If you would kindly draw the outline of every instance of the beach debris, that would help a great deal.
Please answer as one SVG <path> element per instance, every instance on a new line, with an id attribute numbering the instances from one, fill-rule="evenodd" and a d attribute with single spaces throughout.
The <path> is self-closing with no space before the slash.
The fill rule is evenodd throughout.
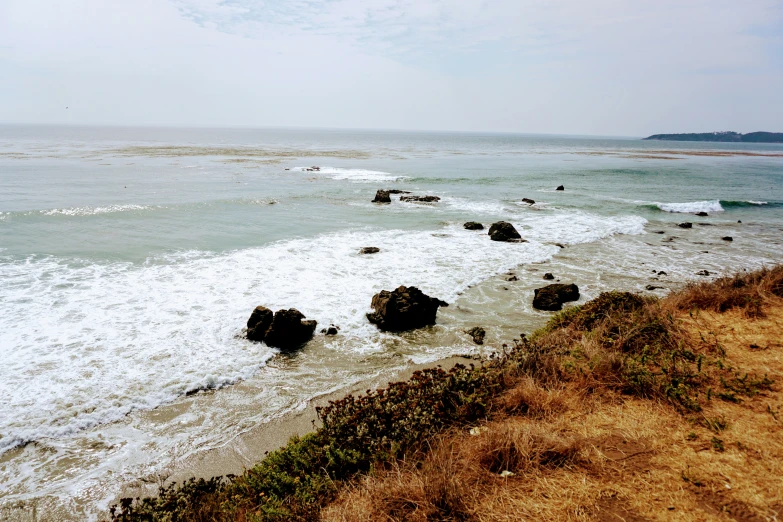
<path id="1" fill-rule="evenodd" d="M 694 215 L 701 217 L 707 217 L 709 213 L 702 211 L 700 212 L 698 212 Z"/>
<path id="2" fill-rule="evenodd" d="M 563 303 L 578 300 L 580 296 L 578 286 L 573 284 L 551 284 L 544 287 L 534 290 L 533 307 L 540 310 L 551 311 L 558 311 L 562 309 Z"/>
<path id="3" fill-rule="evenodd" d="M 490 239 L 494 241 L 511 242 L 524 242 L 520 235 L 513 225 L 504 221 L 500 221 L 491 225 L 488 232 Z"/>
<path id="4" fill-rule="evenodd" d="M 247 335 L 249 340 L 259 342 L 264 341 L 268 346 L 280 348 L 284 350 L 292 350 L 300 347 L 312 338 L 317 322 L 313 320 L 305 320 L 305 316 L 295 308 L 279 310 L 273 314 L 271 310 L 262 306 L 258 306 L 253 311 L 247 323 Z"/>
<path id="5" fill-rule="evenodd" d="M 479 326 L 477 326 L 469 330 L 466 330 L 465 333 L 472 337 L 474 343 L 478 345 L 482 345 L 485 337 L 486 333 L 485 329 Z"/>
<path id="6" fill-rule="evenodd" d="M 484 228 L 483 224 L 482 224 L 478 222 L 470 221 L 471 222 L 467 222 L 463 225 L 465 229 L 470 230 L 483 230 Z"/>
<path id="7" fill-rule="evenodd" d="M 693 225 L 689 222 L 682 222 L 684 223 L 679 223 L 677 226 L 684 229 L 691 229 Z"/>
<path id="8" fill-rule="evenodd" d="M 428 196 L 401 196 L 399 201 L 410 202 L 425 202 L 427 203 L 440 201 L 440 197 L 427 195 Z"/>
<path id="9" fill-rule="evenodd" d="M 383 190 L 379 189 L 376 193 L 375 198 L 371 201 L 374 203 L 391 203 L 390 192 L 389 190 Z"/>
<path id="10" fill-rule="evenodd" d="M 499 475 L 500 477 L 505 478 L 515 476 L 515 473 L 511 471 L 507 470 L 503 470 Z"/>
<path id="11" fill-rule="evenodd" d="M 554 275 L 552 273 L 548 273 L 548 272 L 544 274 L 543 279 L 546 280 L 552 280 L 554 279 Z"/>
<path id="12" fill-rule="evenodd" d="M 482 426 L 478 427 L 474 427 L 470 429 L 469 433 L 473 436 L 478 436 L 485 432 L 489 431 L 489 428 L 485 426 Z"/>
<path id="13" fill-rule="evenodd" d="M 559 185 L 556 189 L 558 191 L 564 191 L 564 187 L 563 185 Z"/>
<path id="14" fill-rule="evenodd" d="M 710 274 L 710 272 L 709 271 L 705 269 L 706 270 L 702 270 L 696 273 L 696 275 L 705 276 L 709 276 Z"/>
<path id="15" fill-rule="evenodd" d="M 437 309 L 442 306 L 448 306 L 448 303 L 436 298 L 428 296 L 416 287 L 401 286 L 391 292 L 384 290 L 373 296 L 371 306 L 374 311 L 366 315 L 369 321 L 374 324 L 382 331 L 404 331 L 416 329 L 426 326 L 435 324 Z"/>
<path id="16" fill-rule="evenodd" d="M 359 252 L 359 254 L 372 254 L 380 252 L 380 248 L 376 247 L 362 247 Z"/>
<path id="17" fill-rule="evenodd" d="M 724 241 L 732 242 L 733 241 L 733 237 L 729 236 L 725 236 L 721 238 Z"/>
<path id="18" fill-rule="evenodd" d="M 338 334 L 340 327 L 333 324 L 330 324 L 328 328 L 321 329 L 321 333 L 327 336 L 333 336 Z"/>
<path id="19" fill-rule="evenodd" d="M 526 203 L 530 205 L 534 205 L 535 203 L 535 201 L 529 198 L 522 198 L 522 202 Z"/>

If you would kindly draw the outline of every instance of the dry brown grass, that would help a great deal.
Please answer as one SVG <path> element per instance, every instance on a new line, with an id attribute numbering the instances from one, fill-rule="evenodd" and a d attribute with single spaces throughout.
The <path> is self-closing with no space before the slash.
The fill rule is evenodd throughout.
<path id="1" fill-rule="evenodd" d="M 639 325 L 619 323 L 603 324 L 601 316 L 581 315 L 581 324 L 569 325 L 567 315 L 560 326 L 542 334 L 537 342 L 570 349 L 530 355 L 543 374 L 518 377 L 492 404 L 493 418 L 478 430 L 461 429 L 441 435 L 432 442 L 431 449 L 373 472 L 345 490 L 320 515 L 324 522 L 466 520 L 488 521 L 537 520 L 662 521 L 783 521 L 783 354 L 783 270 L 778 268 L 754 274 L 721 280 L 713 285 L 695 285 L 661 302 L 630 303 L 646 321 L 669 317 L 664 342 L 685 343 L 695 354 L 720 352 L 721 371 L 769 376 L 775 382 L 745 395 L 707 395 L 698 409 L 682 410 L 664 395 L 632 395 L 615 381 L 625 354 L 644 349 L 645 332 L 633 331 Z M 580 362 L 565 373 L 554 368 L 553 357 Z M 597 328 L 585 335 L 584 320 L 594 320 Z M 716 383 L 707 379 L 694 385 L 710 386 Z M 502 477 L 504 470 L 515 475 Z"/>

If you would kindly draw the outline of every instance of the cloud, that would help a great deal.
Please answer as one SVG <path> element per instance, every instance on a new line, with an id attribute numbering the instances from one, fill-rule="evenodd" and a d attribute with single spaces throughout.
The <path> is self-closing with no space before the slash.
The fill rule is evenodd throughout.
<path id="1" fill-rule="evenodd" d="M 758 0 L 741 4 L 727 0 L 650 1 L 430 0 L 140 0 L 125 3 L 96 0 L 4 0 L 0 10 L 0 121 L 142 124 L 304 126 L 506 131 L 630 135 L 681 131 L 774 129 L 783 119 L 783 108 L 777 99 L 783 87 L 782 7 L 778 0 Z"/>

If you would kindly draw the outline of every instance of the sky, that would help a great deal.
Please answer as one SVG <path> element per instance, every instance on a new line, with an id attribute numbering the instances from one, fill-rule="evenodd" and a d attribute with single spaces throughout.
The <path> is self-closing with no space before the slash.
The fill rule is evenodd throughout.
<path id="1" fill-rule="evenodd" d="M 624 136 L 644 136 L 655 133 L 765 130 L 783 132 L 783 0 L 294 0 L 0 0 L 0 122 L 177 126 L 312 127 L 507 132 Z"/>

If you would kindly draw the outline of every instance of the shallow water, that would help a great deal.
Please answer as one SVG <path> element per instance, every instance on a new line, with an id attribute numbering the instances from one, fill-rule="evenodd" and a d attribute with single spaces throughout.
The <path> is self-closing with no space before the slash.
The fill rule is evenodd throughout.
<path id="1" fill-rule="evenodd" d="M 0 126 L 0 466 L 0 502 L 36 502 L 43 511 L 63 508 L 77 519 L 97 517 L 127 480 L 153 476 L 168 463 L 197 451 L 226 444 L 239 433 L 300 406 L 310 398 L 401 366 L 479 350 L 462 331 L 478 324 L 488 329 L 486 351 L 543 323 L 549 315 L 532 310 L 529 302 L 545 271 L 579 285 L 585 300 L 611 288 L 644 291 L 652 283 L 658 296 L 707 270 L 714 275 L 780 261 L 783 247 L 783 145 L 654 142 L 570 137 L 290 130 L 70 128 Z M 273 309 L 295 307 L 322 326 L 334 323 L 342 328 L 335 338 L 318 336 L 294 357 L 280 357 L 273 349 L 241 339 L 242 328 L 252 308 L 260 303 Z M 397 336 L 380 333 L 363 318 L 374 292 L 412 284 L 452 304 L 440 311 L 436 327 Z M 473 219 L 487 224 L 500 219 L 512 222 L 528 242 L 521 244 L 494 243 L 483 233 L 463 230 L 462 223 Z M 370 203 L 377 188 L 395 188 L 442 197 L 437 204 Z M 358 255 L 362 246 L 380 246 L 378 255 Z M 675 226 L 684 220 L 695 223 L 689 231 Z"/>

